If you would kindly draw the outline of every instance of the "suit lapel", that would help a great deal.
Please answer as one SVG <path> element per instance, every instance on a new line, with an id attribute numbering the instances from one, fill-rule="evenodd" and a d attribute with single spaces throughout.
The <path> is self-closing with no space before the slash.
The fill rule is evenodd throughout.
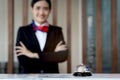
<path id="1" fill-rule="evenodd" d="M 35 34 L 35 30 L 34 32 L 32 24 L 30 26 L 30 30 L 31 40 L 33 42 L 34 46 L 32 47 L 34 47 L 38 50 L 37 51 L 41 52 L 40 46 L 37 38 Z"/>
<path id="2" fill-rule="evenodd" d="M 46 41 L 43 51 L 41 51 L 41 49 L 37 38 L 35 34 L 35 30 L 34 32 L 33 27 L 31 23 L 30 27 L 30 31 L 31 39 L 33 43 L 34 45 L 35 43 L 34 47 L 35 46 L 38 52 L 39 50 L 40 54 L 42 52 L 45 52 L 49 49 L 47 48 L 51 48 L 49 46 L 51 42 L 51 38 L 52 26 L 50 24 L 49 29 L 49 31 L 47 33 Z M 53 35 L 52 34 L 52 36 L 53 36 Z"/>
<path id="3" fill-rule="evenodd" d="M 49 32 L 48 30 L 46 41 L 45 46 L 43 52 L 49 51 L 47 50 L 52 47 L 48 47 L 51 45 L 51 36 L 52 30 L 52 26 L 50 24 L 49 28 Z M 53 36 L 53 35 L 52 34 L 52 36 Z"/>

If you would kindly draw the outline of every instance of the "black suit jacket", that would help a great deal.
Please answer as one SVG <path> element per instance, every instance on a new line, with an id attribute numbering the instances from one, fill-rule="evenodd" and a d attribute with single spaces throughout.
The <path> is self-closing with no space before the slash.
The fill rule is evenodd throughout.
<path id="1" fill-rule="evenodd" d="M 20 46 L 20 41 L 22 41 L 27 48 L 29 50 L 33 52 L 38 53 L 38 54 L 40 58 L 38 59 L 30 58 L 26 56 L 23 55 L 18 57 L 18 62 L 19 60 L 20 67 L 22 67 L 22 72 L 25 73 L 41 73 L 42 70 L 45 73 L 57 73 L 59 72 L 58 68 L 58 64 L 56 63 L 61 62 L 62 62 L 66 60 L 68 55 L 68 51 L 67 50 L 65 51 L 54 52 L 55 49 L 57 44 L 61 41 L 63 41 L 63 45 L 65 43 L 64 40 L 62 32 L 62 29 L 59 27 L 51 25 L 49 26 L 49 30 L 47 34 L 47 38 L 45 46 L 43 51 L 40 50 L 40 46 L 36 37 L 35 32 L 33 29 L 33 28 L 32 24 L 29 25 L 20 27 L 18 31 L 17 40 L 16 42 L 16 46 Z"/>

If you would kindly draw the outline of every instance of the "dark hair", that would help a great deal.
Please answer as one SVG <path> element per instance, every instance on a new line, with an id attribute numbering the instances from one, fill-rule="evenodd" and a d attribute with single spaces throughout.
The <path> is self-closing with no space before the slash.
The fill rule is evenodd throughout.
<path id="1" fill-rule="evenodd" d="M 49 7 L 50 10 L 51 8 L 51 0 L 32 0 L 31 5 L 32 8 L 36 2 L 41 1 L 46 1 L 48 3 Z"/>

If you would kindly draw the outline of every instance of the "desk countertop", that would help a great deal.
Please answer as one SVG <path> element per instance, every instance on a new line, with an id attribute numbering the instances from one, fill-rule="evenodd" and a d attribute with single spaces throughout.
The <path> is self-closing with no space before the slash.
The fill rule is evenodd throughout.
<path id="1" fill-rule="evenodd" d="M 87 77 L 75 77 L 71 74 L 0 74 L 0 80 L 120 80 L 120 74 L 93 74 L 93 76 Z"/>

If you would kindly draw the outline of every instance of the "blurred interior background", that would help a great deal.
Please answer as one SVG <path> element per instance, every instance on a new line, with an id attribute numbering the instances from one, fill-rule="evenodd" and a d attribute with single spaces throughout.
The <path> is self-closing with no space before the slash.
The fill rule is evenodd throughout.
<path id="1" fill-rule="evenodd" d="M 63 29 L 64 36 L 65 40 L 68 44 L 70 54 L 67 61 L 59 64 L 60 73 L 74 72 L 76 68 L 76 66 L 83 63 L 91 68 L 92 72 L 95 73 L 119 73 L 120 71 L 120 35 L 119 37 L 120 31 L 120 22 L 119 24 L 120 18 L 120 0 L 52 0 L 52 3 L 53 7 L 50 15 L 48 21 L 51 24 L 57 25 L 62 27 Z M 0 73 L 19 73 L 18 61 L 17 60 L 16 55 L 14 52 L 14 48 L 16 41 L 17 31 L 20 26 L 25 25 L 31 23 L 32 19 L 32 15 L 30 9 L 30 4 L 31 0 L 0 0 Z"/>

